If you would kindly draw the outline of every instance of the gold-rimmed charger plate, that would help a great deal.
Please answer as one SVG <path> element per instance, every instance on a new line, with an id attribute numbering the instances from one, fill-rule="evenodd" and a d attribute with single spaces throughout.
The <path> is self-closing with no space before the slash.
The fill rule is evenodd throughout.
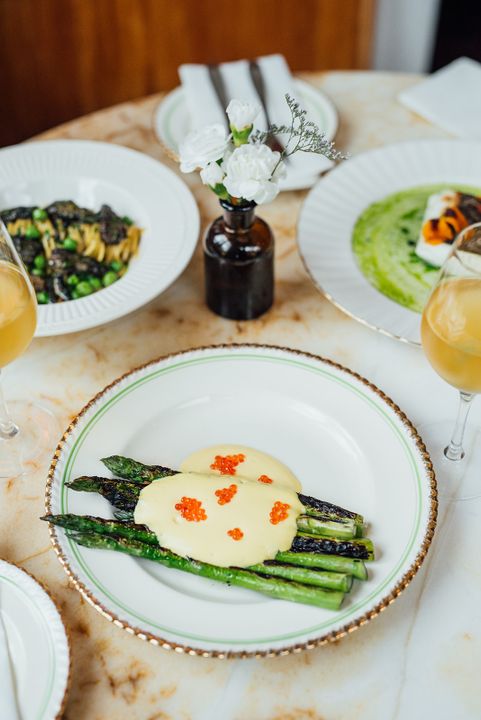
<path id="1" fill-rule="evenodd" d="M 99 458 L 115 452 L 176 467 L 188 452 L 217 443 L 239 443 L 260 448 L 289 465 L 302 481 L 304 492 L 359 510 L 370 522 L 370 534 L 378 549 L 378 559 L 370 565 L 369 580 L 357 584 L 339 612 L 272 600 L 246 590 L 228 587 L 121 555 L 78 547 L 59 530 L 51 528 L 53 544 L 72 582 L 90 603 L 116 624 L 156 644 L 197 655 L 221 657 L 269 656 L 295 652 L 340 638 L 370 620 L 391 603 L 415 575 L 426 554 L 434 531 L 437 505 L 435 479 L 430 459 L 415 429 L 396 405 L 371 383 L 338 364 L 304 353 L 270 346 L 240 345 L 196 349 L 162 358 L 122 376 L 91 400 L 67 429 L 52 462 L 47 489 L 47 511 L 111 516 L 105 500 L 94 495 L 67 491 L 66 482 L 81 474 L 103 474 Z"/>

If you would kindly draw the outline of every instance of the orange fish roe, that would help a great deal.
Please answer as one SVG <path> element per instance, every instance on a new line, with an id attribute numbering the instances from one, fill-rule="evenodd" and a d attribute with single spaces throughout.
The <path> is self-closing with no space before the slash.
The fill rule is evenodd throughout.
<path id="1" fill-rule="evenodd" d="M 236 473 L 237 466 L 241 463 L 245 461 L 245 455 L 241 453 L 234 455 L 229 455 L 225 456 L 217 455 L 215 456 L 214 461 L 209 467 L 214 470 L 218 470 L 222 475 L 235 475 Z"/>
<path id="2" fill-rule="evenodd" d="M 217 501 L 219 505 L 224 505 L 230 502 L 236 494 L 238 489 L 236 484 L 231 484 L 229 487 L 223 488 L 215 491 L 215 495 L 218 497 L 218 501 Z"/>
<path id="3" fill-rule="evenodd" d="M 180 503 L 175 504 L 175 509 L 179 511 L 182 517 L 189 522 L 198 522 L 206 520 L 207 516 L 205 511 L 202 507 L 202 502 L 195 498 L 191 498 L 183 496 Z"/>
<path id="4" fill-rule="evenodd" d="M 239 528 L 234 528 L 228 531 L 227 532 L 227 533 L 232 539 L 236 541 L 240 541 L 243 537 L 244 535 L 243 531 Z"/>
<path id="5" fill-rule="evenodd" d="M 287 519 L 288 515 L 288 511 L 290 508 L 289 504 L 276 501 L 273 506 L 270 513 L 270 522 L 275 525 Z"/>
<path id="6" fill-rule="evenodd" d="M 273 481 L 270 477 L 264 474 L 258 478 L 258 481 L 267 484 L 271 484 Z"/>

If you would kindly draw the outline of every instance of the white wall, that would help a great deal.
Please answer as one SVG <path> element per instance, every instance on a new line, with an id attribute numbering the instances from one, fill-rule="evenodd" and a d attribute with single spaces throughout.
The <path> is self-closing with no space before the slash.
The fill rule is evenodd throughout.
<path id="1" fill-rule="evenodd" d="M 417 72 L 425 72 L 429 70 L 433 51 L 440 0 L 378 0 L 378 5 L 375 30 L 373 65 L 373 69 L 388 71 Z"/>

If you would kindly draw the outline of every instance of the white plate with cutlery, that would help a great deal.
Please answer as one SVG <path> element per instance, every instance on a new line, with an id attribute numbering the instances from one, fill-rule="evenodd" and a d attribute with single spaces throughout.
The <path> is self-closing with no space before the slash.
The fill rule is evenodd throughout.
<path id="1" fill-rule="evenodd" d="M 22 569 L 0 559 L 0 717 L 4 720 L 52 720 L 60 717 L 64 709 L 70 669 L 70 654 L 66 631 L 55 603 L 35 579 Z"/>
<path id="2" fill-rule="evenodd" d="M 178 87 L 169 93 L 156 109 L 154 117 L 154 128 L 158 138 L 170 156 L 177 159 L 179 144 L 191 129 L 191 125 L 183 87 Z M 294 83 L 299 93 L 300 102 L 307 111 L 309 119 L 316 123 L 330 141 L 334 139 L 338 126 L 338 117 L 336 109 L 331 100 L 322 92 L 308 83 L 295 78 Z M 287 166 L 287 176 L 282 185 L 282 190 L 294 190 L 312 187 L 317 180 L 320 173 L 330 168 L 333 163 L 325 158 L 319 158 L 319 170 L 317 175 L 309 175 L 289 173 L 289 166 Z M 274 123 L 276 118 L 271 118 Z"/>

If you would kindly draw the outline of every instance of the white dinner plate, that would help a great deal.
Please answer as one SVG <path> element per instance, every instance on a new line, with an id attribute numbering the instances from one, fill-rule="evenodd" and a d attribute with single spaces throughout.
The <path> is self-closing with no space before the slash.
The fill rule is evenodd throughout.
<path id="1" fill-rule="evenodd" d="M 481 143 L 452 140 L 419 140 L 390 145 L 365 152 L 341 164 L 320 180 L 307 197 L 301 210 L 298 226 L 298 246 L 306 268 L 315 284 L 334 304 L 356 319 L 390 336 L 416 344 L 420 343 L 420 314 L 400 305 L 381 293 L 370 284 L 359 268 L 352 250 L 352 233 L 357 220 L 368 206 L 392 193 L 418 186 L 432 184 L 465 184 L 479 187 L 481 183 Z"/>
<path id="2" fill-rule="evenodd" d="M 185 98 L 184 89 L 180 86 L 173 90 L 165 97 L 156 110 L 154 117 L 154 125 L 157 136 L 170 155 L 176 160 L 179 144 L 191 129 L 190 119 Z M 295 79 L 294 83 L 299 93 L 300 99 L 308 114 L 309 118 L 325 133 L 328 140 L 332 140 L 336 133 L 338 125 L 338 118 L 336 109 L 332 102 L 324 93 L 313 86 L 299 79 Z M 298 174 L 289 176 L 289 165 L 286 166 L 287 175 L 281 184 L 281 190 L 296 190 L 311 187 L 317 178 L 310 172 L 308 177 Z M 331 161 L 325 159 L 325 167 L 320 167 L 319 172 L 329 169 L 332 165 Z"/>
<path id="3" fill-rule="evenodd" d="M 7 638 L 8 650 L 16 688 L 16 695 L 22 720 L 52 720 L 61 716 L 65 703 L 70 670 L 70 656 L 67 635 L 60 615 L 52 599 L 33 577 L 20 568 L 0 559 L 0 611 Z M 0 711 L 3 701 L 0 696 Z"/>
<path id="4" fill-rule="evenodd" d="M 168 168 L 151 157 L 128 148 L 108 143 L 77 140 L 57 140 L 22 144 L 0 150 L 0 210 L 22 205 L 45 206 L 55 200 L 71 199 L 80 205 L 97 211 L 103 203 L 110 204 L 117 214 L 130 216 L 143 230 L 138 256 L 133 258 L 126 275 L 112 285 L 87 297 L 67 302 L 39 306 L 36 336 L 47 336 L 79 331 L 112 321 L 144 305 L 166 289 L 182 272 L 193 254 L 199 234 L 199 214 L 195 200 L 185 184 Z"/>
<path id="5" fill-rule="evenodd" d="M 284 654 L 336 640 L 378 614 L 404 589 L 421 565 L 432 538 L 436 516 L 436 488 L 431 462 L 414 428 L 397 407 L 374 386 L 345 368 L 309 354 L 265 346 L 241 345 L 199 349 L 168 356 L 125 375 L 96 396 L 75 419 L 62 438 L 49 472 L 46 503 L 48 512 L 88 514 L 112 517 L 109 504 L 96 494 L 70 492 L 65 483 L 79 475 L 106 475 L 99 458 L 118 453 L 175 468 L 193 450 L 220 443 L 249 445 L 263 450 L 287 464 L 300 479 L 304 492 L 364 513 L 379 557 L 369 565 L 369 580 L 357 583 L 339 612 L 270 599 L 248 590 L 230 587 L 123 555 L 78 546 L 60 530 L 51 527 L 53 544 L 68 575 L 82 595 L 108 619 L 154 644 L 194 654 L 216 657 Z"/>

